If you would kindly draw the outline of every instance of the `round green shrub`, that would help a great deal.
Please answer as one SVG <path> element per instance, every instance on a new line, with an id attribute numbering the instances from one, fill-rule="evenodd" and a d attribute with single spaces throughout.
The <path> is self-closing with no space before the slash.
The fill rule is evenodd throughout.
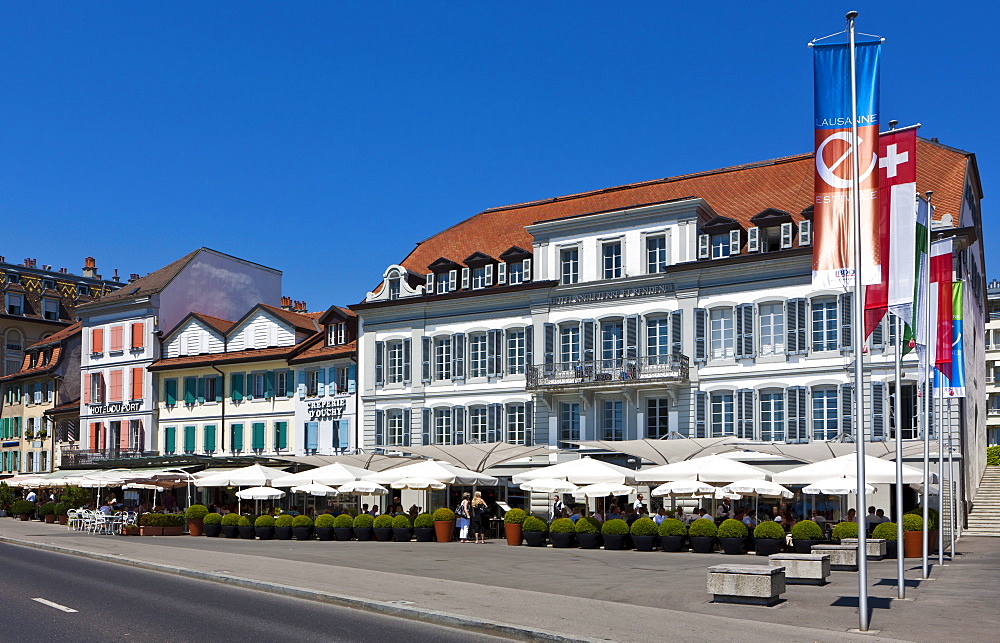
<path id="1" fill-rule="evenodd" d="M 574 526 L 576 533 L 581 534 L 595 534 L 600 532 L 601 525 L 595 518 L 587 516 L 579 519 Z"/>
<path id="2" fill-rule="evenodd" d="M 519 508 L 513 508 L 504 514 L 504 522 L 507 524 L 522 524 L 528 514 L 523 510 Z"/>
<path id="3" fill-rule="evenodd" d="M 265 515 L 258 516 L 254 522 L 254 527 L 267 528 L 272 528 L 275 526 L 275 522 L 274 518 L 270 515 L 265 514 Z"/>
<path id="4" fill-rule="evenodd" d="M 658 536 L 658 527 L 652 519 L 647 517 L 641 517 L 633 522 L 630 529 L 632 536 Z"/>
<path id="5" fill-rule="evenodd" d="M 928 513 L 928 528 L 932 530 L 938 528 L 938 512 L 932 507 L 930 507 Z M 919 516 L 923 522 L 923 509 L 919 508 L 915 508 L 906 513 Z"/>
<path id="6" fill-rule="evenodd" d="M 549 525 L 549 533 L 575 533 L 576 531 L 575 525 L 571 519 L 567 518 L 558 518 Z"/>
<path id="7" fill-rule="evenodd" d="M 221 514 L 212 512 L 214 513 L 209 513 L 204 517 L 203 522 L 204 525 L 220 525 L 222 521 L 223 516 Z"/>
<path id="8" fill-rule="evenodd" d="M 745 524 L 738 520 L 732 519 L 727 519 L 722 522 L 717 531 L 718 537 L 723 538 L 746 538 L 748 534 L 748 530 Z"/>
<path id="9" fill-rule="evenodd" d="M 876 526 L 873 531 L 872 537 L 878 539 L 883 539 L 887 541 L 896 541 L 898 536 L 897 531 L 897 524 L 893 522 L 883 522 Z"/>
<path id="10" fill-rule="evenodd" d="M 629 531 L 629 526 L 624 520 L 618 519 L 612 519 L 604 522 L 601 529 L 602 534 L 611 535 L 626 535 Z"/>
<path id="11" fill-rule="evenodd" d="M 206 506 L 199 504 L 195 504 L 187 508 L 185 512 L 185 517 L 189 519 L 203 519 L 209 513 Z"/>
<path id="12" fill-rule="evenodd" d="M 763 521 L 755 527 L 753 535 L 757 539 L 783 539 L 785 536 L 785 532 L 781 525 L 772 521 Z"/>
<path id="13" fill-rule="evenodd" d="M 718 533 L 718 529 L 714 522 L 709 519 L 701 518 L 692 522 L 689 529 L 689 536 L 694 537 L 716 537 Z"/>
<path id="14" fill-rule="evenodd" d="M 991 446 L 986 448 L 986 464 L 990 466 L 1000 466 L 1000 446 Z"/>
<path id="15" fill-rule="evenodd" d="M 374 518 L 373 527 L 382 529 L 387 528 L 392 528 L 393 517 L 387 514 L 382 514 Z"/>
<path id="16" fill-rule="evenodd" d="M 298 515 L 293 518 L 292 523 L 292 528 L 304 528 L 313 527 L 313 519 L 308 516 L 304 515 Z"/>
<path id="17" fill-rule="evenodd" d="M 908 513 L 903 515 L 903 525 L 904 531 L 923 531 L 923 521 L 921 515 Z"/>
<path id="18" fill-rule="evenodd" d="M 792 527 L 791 533 L 793 540 L 823 540 L 823 531 L 816 523 L 810 520 L 801 520 Z"/>
<path id="19" fill-rule="evenodd" d="M 833 539 L 838 541 L 847 538 L 858 538 L 858 524 L 854 522 L 841 522 L 834 526 L 832 533 Z"/>
<path id="20" fill-rule="evenodd" d="M 57 503 L 55 506 L 55 515 L 60 516 L 67 516 L 69 508 L 66 504 L 62 503 Z"/>
<path id="21" fill-rule="evenodd" d="M 166 527 L 183 527 L 185 524 L 185 518 L 183 514 L 159 514 L 161 526 Z"/>
<path id="22" fill-rule="evenodd" d="M 275 517 L 275 527 L 286 528 L 292 527 L 293 520 L 293 516 L 289 514 L 283 514 Z"/>
<path id="23" fill-rule="evenodd" d="M 419 513 L 414 520 L 414 528 L 433 528 L 433 517 L 428 513 Z"/>
<path id="24" fill-rule="evenodd" d="M 410 517 L 406 514 L 400 514 L 392 518 L 391 526 L 396 529 L 407 529 L 411 528 L 412 524 Z"/>
<path id="25" fill-rule="evenodd" d="M 333 528 L 335 525 L 335 519 L 332 515 L 324 513 L 316 517 L 314 524 L 316 528 Z"/>
<path id="26" fill-rule="evenodd" d="M 355 517 L 353 521 L 353 528 L 371 528 L 374 522 L 374 518 L 371 515 L 362 513 Z"/>
<path id="27" fill-rule="evenodd" d="M 235 513 L 230 513 L 223 516 L 221 524 L 225 526 L 238 526 L 240 517 L 240 515 Z"/>
<path id="28" fill-rule="evenodd" d="M 249 527 L 254 525 L 254 521 L 251 521 L 250 517 L 241 515 L 238 521 L 238 526 L 243 527 Z"/>
<path id="29" fill-rule="evenodd" d="M 48 502 L 42 505 L 39 510 L 39 515 L 45 516 L 50 515 L 55 515 L 55 503 Z"/>
<path id="30" fill-rule="evenodd" d="M 138 523 L 139 526 L 159 526 L 159 514 L 146 513 L 139 516 Z"/>
<path id="31" fill-rule="evenodd" d="M 522 530 L 526 532 L 540 532 L 544 533 L 548 530 L 548 526 L 545 521 L 533 516 L 528 516 L 522 524 Z"/>
<path id="32" fill-rule="evenodd" d="M 661 536 L 683 536 L 687 535 L 687 527 L 681 520 L 673 518 L 668 518 L 661 523 L 658 530 L 658 534 Z"/>
<path id="33" fill-rule="evenodd" d="M 350 528 L 353 526 L 354 518 L 348 514 L 340 514 L 334 518 L 333 526 L 336 528 Z"/>
<path id="34" fill-rule="evenodd" d="M 455 520 L 455 513 L 451 509 L 445 508 L 438 508 L 433 514 L 433 518 L 434 522 L 446 522 Z"/>
<path id="35" fill-rule="evenodd" d="M 36 508 L 35 504 L 25 500 L 18 500 L 13 503 L 11 507 L 11 513 L 17 516 L 32 514 Z"/>

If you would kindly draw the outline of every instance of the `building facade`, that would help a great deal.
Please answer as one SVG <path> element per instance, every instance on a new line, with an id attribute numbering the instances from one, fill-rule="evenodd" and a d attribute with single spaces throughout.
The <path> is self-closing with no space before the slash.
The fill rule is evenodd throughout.
<path id="1" fill-rule="evenodd" d="M 1000 445 L 1000 281 L 992 280 L 988 286 L 988 316 L 985 332 L 985 351 L 986 359 L 985 386 L 987 398 L 987 445 L 991 446 Z"/>

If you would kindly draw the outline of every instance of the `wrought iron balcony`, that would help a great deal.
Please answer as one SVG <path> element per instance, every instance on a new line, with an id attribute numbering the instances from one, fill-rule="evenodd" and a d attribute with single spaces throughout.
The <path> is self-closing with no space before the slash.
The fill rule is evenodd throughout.
<path id="1" fill-rule="evenodd" d="M 640 386 L 651 383 L 684 382 L 688 381 L 689 361 L 686 355 L 666 355 L 604 360 L 595 360 L 527 366 L 526 380 L 528 389 L 551 388 L 574 388 L 583 386 L 590 388 L 632 386 Z"/>
<path id="2" fill-rule="evenodd" d="M 159 452 L 125 448 L 109 448 L 96 450 L 76 449 L 64 449 L 61 453 L 61 467 L 76 467 L 109 460 L 136 459 L 157 456 Z"/>

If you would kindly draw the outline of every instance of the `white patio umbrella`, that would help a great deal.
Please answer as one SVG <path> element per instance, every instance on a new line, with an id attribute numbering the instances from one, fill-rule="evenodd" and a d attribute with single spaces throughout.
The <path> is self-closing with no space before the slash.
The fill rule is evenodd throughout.
<path id="1" fill-rule="evenodd" d="M 289 475 L 284 471 L 255 464 L 250 466 L 200 478 L 194 483 L 199 487 L 212 487 L 235 486 L 256 487 L 269 485 L 271 481 Z"/>
<path id="2" fill-rule="evenodd" d="M 679 480 L 697 480 L 703 482 L 720 484 L 728 483 L 747 478 L 767 479 L 770 475 L 767 471 L 741 462 L 715 455 L 710 455 L 637 471 L 634 478 L 638 481 L 659 482 L 667 482 Z"/>
<path id="3" fill-rule="evenodd" d="M 741 499 L 743 495 L 738 493 L 726 491 L 722 488 L 718 488 L 713 492 L 699 497 L 711 499 L 720 500 L 726 499 L 735 500 Z"/>
<path id="4" fill-rule="evenodd" d="M 588 498 L 603 498 L 612 495 L 617 496 L 630 494 L 636 490 L 633 487 L 625 485 L 609 483 L 597 483 L 578 488 L 574 495 L 583 495 Z"/>
<path id="5" fill-rule="evenodd" d="M 774 474 L 771 479 L 780 484 L 807 484 L 831 478 L 856 477 L 857 463 L 855 454 L 850 454 L 805 465 Z M 894 461 L 869 456 L 865 456 L 865 481 L 869 484 L 894 484 L 896 480 L 896 466 Z M 902 483 L 907 484 L 923 482 L 922 470 L 904 465 Z"/>
<path id="6" fill-rule="evenodd" d="M 442 490 L 446 488 L 447 484 L 429 478 L 419 477 L 407 477 L 395 481 L 391 483 L 392 488 L 397 489 L 422 490 Z"/>
<path id="7" fill-rule="evenodd" d="M 845 495 L 856 493 L 858 486 L 858 481 L 856 477 L 835 477 L 816 481 L 803 488 L 802 492 L 811 495 Z M 865 490 L 866 494 L 871 494 L 875 492 L 875 488 L 870 484 L 865 484 Z"/>
<path id="8" fill-rule="evenodd" d="M 314 496 L 322 497 L 333 496 L 337 495 L 338 490 L 332 487 L 326 485 L 313 483 L 301 486 L 292 487 L 291 492 L 294 493 L 302 493 Z"/>
<path id="9" fill-rule="evenodd" d="M 577 485 L 562 479 L 546 478 L 538 478 L 540 479 L 531 480 L 521 483 L 520 488 L 525 491 L 543 493 L 570 493 L 574 492 L 578 489 Z"/>
<path id="10" fill-rule="evenodd" d="M 463 485 L 496 486 L 499 482 L 497 478 L 473 471 L 454 466 L 446 462 L 426 460 L 396 468 L 366 475 L 362 479 L 380 484 L 390 484 L 406 478 L 424 478 L 448 485 Z"/>
<path id="11" fill-rule="evenodd" d="M 284 475 L 271 481 L 271 486 L 278 487 L 292 487 L 311 484 L 318 484 L 336 487 L 357 480 L 374 472 L 362 468 L 340 463 L 335 463 L 289 475 Z"/>
<path id="12" fill-rule="evenodd" d="M 271 500 L 280 498 L 284 496 L 286 492 L 270 487 L 251 487 L 253 488 L 244 489 L 237 492 L 236 496 L 241 499 L 258 500 Z"/>
<path id="13" fill-rule="evenodd" d="M 637 479 L 635 471 L 600 460 L 588 457 L 578 459 L 544 467 L 512 476 L 512 481 L 517 484 L 543 478 L 560 479 L 579 485 L 586 485 L 600 483 L 625 484 L 634 485 Z"/>
<path id="14" fill-rule="evenodd" d="M 729 484 L 722 488 L 723 491 L 732 492 L 744 496 L 754 496 L 780 498 L 790 499 L 794 497 L 794 493 L 786 488 L 776 483 L 764 480 L 750 479 L 742 479 Z"/>
<path id="15" fill-rule="evenodd" d="M 376 483 L 360 480 L 341 485 L 338 489 L 339 493 L 363 495 L 386 495 L 390 492 L 386 488 Z"/>
<path id="16" fill-rule="evenodd" d="M 660 497 L 664 496 L 673 497 L 690 497 L 698 495 L 710 494 L 714 493 L 715 489 L 712 485 L 695 480 L 676 480 L 659 485 L 650 492 L 652 496 Z"/>

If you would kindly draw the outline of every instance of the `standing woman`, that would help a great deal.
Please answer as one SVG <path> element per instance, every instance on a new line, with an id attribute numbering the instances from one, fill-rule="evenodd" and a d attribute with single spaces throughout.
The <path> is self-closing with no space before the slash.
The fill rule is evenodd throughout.
<path id="1" fill-rule="evenodd" d="M 468 535 L 472 513 L 469 493 L 465 492 L 461 503 L 456 511 L 457 525 L 459 529 L 459 534 L 460 542 L 468 542 Z"/>
<path id="2" fill-rule="evenodd" d="M 486 502 L 482 497 L 480 491 L 476 491 L 471 504 L 472 513 L 471 514 L 471 525 L 475 538 L 475 542 L 485 544 L 485 533 L 483 525 L 488 507 Z"/>

